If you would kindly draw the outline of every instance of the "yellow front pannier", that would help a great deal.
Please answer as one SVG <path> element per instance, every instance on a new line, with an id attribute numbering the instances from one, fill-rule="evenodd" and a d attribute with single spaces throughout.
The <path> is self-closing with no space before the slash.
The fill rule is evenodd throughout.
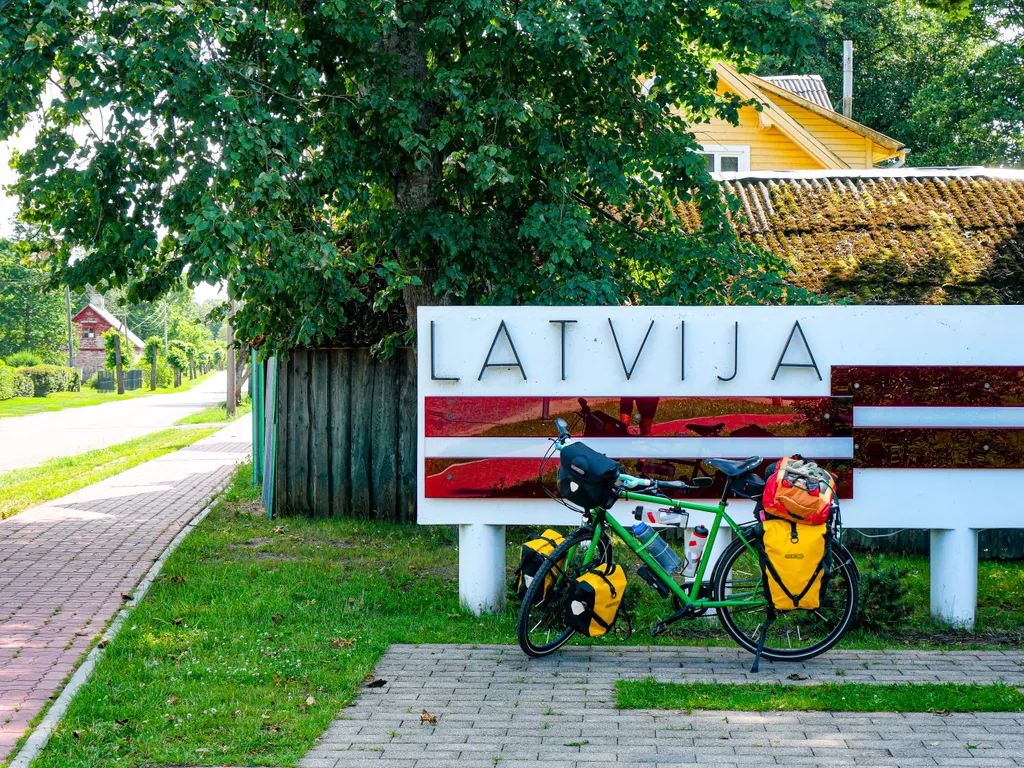
<path id="1" fill-rule="evenodd" d="M 769 519 L 763 522 L 764 571 L 767 594 L 772 604 L 777 610 L 788 611 L 799 609 L 812 610 L 819 608 L 824 590 L 829 578 L 831 562 L 830 543 L 831 536 L 828 524 L 812 525 L 799 524 L 785 520 Z"/>
<path id="2" fill-rule="evenodd" d="M 549 529 L 542 534 L 526 542 L 521 548 L 521 561 L 518 569 L 515 587 L 518 598 L 522 600 L 533 581 L 538 569 L 564 539 L 562 535 L 555 530 Z M 547 572 L 537 602 L 543 602 L 547 597 L 550 590 L 562 573 L 563 560 Z"/>
<path id="3" fill-rule="evenodd" d="M 571 582 L 566 608 L 565 620 L 567 625 L 580 634 L 591 637 L 603 635 L 608 631 L 615 621 L 620 608 L 627 582 L 626 570 L 620 566 L 601 563 L 582 574 Z"/>

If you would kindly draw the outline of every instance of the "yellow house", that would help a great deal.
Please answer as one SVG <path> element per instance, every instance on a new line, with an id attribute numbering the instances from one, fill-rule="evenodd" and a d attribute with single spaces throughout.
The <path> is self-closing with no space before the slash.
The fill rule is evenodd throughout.
<path id="1" fill-rule="evenodd" d="M 739 112 L 739 126 L 718 119 L 691 127 L 702 147 L 711 172 L 742 172 L 753 171 L 870 169 L 882 162 L 895 159 L 897 166 L 902 165 L 906 154 L 905 145 L 836 112 L 820 79 L 815 76 L 789 76 L 766 78 L 740 73 L 728 64 L 718 63 L 719 93 L 735 94 L 745 101 L 757 101 L 763 108 L 743 107 Z"/>

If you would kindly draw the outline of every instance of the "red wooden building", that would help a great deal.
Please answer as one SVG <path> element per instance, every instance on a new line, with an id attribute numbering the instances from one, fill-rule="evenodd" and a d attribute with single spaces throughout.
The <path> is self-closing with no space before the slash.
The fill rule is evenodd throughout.
<path id="1" fill-rule="evenodd" d="M 74 366 L 82 371 L 83 382 L 95 373 L 105 369 L 105 351 L 103 333 L 114 327 L 125 335 L 134 349 L 123 349 L 122 353 L 125 366 L 131 365 L 142 353 L 144 346 L 143 341 L 131 331 L 126 329 L 124 323 L 103 307 L 91 303 L 72 318 L 77 339 L 74 360 Z"/>

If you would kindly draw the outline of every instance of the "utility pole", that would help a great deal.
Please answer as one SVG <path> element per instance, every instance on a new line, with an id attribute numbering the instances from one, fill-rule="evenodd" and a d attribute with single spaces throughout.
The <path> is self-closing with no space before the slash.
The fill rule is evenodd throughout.
<path id="1" fill-rule="evenodd" d="M 117 391 L 118 395 L 125 395 L 121 344 L 121 335 L 119 332 L 114 335 L 115 349 L 115 361 L 117 385 Z"/>
<path id="2" fill-rule="evenodd" d="M 227 410 L 227 415 L 229 420 L 234 420 L 236 416 L 235 383 L 236 381 L 236 358 L 234 346 L 234 333 L 232 324 L 233 306 L 229 312 L 226 321 L 227 325 L 226 329 L 227 351 L 227 380 L 225 405 Z"/>
<path id="3" fill-rule="evenodd" d="M 68 368 L 74 368 L 74 355 L 73 330 L 71 310 L 70 287 L 66 285 L 66 307 L 67 329 L 68 351 Z"/>
<path id="4" fill-rule="evenodd" d="M 165 296 L 163 300 L 163 326 L 164 356 L 168 355 L 168 339 L 167 316 L 167 300 Z"/>

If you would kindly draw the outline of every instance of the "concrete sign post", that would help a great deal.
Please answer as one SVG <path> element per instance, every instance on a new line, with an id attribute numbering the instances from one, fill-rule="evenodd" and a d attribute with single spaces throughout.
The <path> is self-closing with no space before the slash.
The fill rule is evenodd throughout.
<path id="1" fill-rule="evenodd" d="M 932 615 L 948 624 L 970 627 L 974 620 L 977 586 L 977 529 L 1024 527 L 1017 499 L 1024 474 L 1024 356 L 1018 330 L 1024 326 L 1024 307 L 1008 306 L 886 307 L 420 307 L 418 318 L 418 522 L 460 525 L 460 596 L 476 612 L 503 610 L 505 589 L 504 525 L 576 525 L 580 517 L 548 498 L 544 487 L 553 488 L 557 459 L 540 472 L 557 417 L 566 418 L 574 435 L 624 464 L 629 472 L 681 479 L 707 473 L 703 458 L 762 456 L 767 462 L 798 453 L 817 460 L 839 476 L 844 525 L 859 528 L 903 527 L 931 529 Z M 730 512 L 739 522 L 749 518 L 752 502 L 730 501 Z M 612 508 L 618 519 L 633 521 L 626 504 Z M 710 516 L 692 512 L 689 525 L 709 524 Z"/>

